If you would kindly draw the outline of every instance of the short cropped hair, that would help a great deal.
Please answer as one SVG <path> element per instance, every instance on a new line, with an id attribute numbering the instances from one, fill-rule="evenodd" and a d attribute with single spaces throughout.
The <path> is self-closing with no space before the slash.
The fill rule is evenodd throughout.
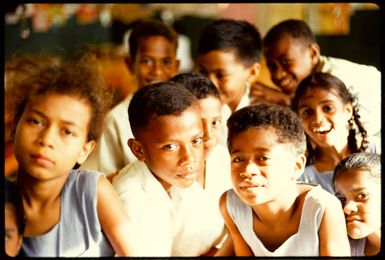
<path id="1" fill-rule="evenodd" d="M 24 232 L 25 226 L 24 215 L 24 211 L 22 199 L 21 194 L 16 185 L 16 184 L 5 178 L 5 203 L 10 203 L 14 207 L 16 218 L 16 222 L 19 234 L 22 235 Z"/>
<path id="2" fill-rule="evenodd" d="M 153 116 L 175 115 L 179 115 L 190 107 L 196 104 L 197 100 L 191 92 L 177 83 L 170 81 L 164 81 L 144 86 L 135 92 L 128 108 L 129 121 L 134 137 L 137 138 L 139 132 L 145 128 L 150 122 Z"/>
<path id="3" fill-rule="evenodd" d="M 195 72 L 188 72 L 190 73 L 185 73 L 179 74 L 170 79 L 170 80 L 174 82 L 179 83 L 189 90 L 197 99 L 204 99 L 210 96 L 212 96 L 220 100 L 221 100 L 220 96 L 220 92 L 218 89 L 212 82 L 209 78 L 199 73 Z"/>
<path id="4" fill-rule="evenodd" d="M 290 144 L 293 146 L 294 150 L 297 155 L 304 153 L 306 148 L 306 139 L 304 129 L 300 120 L 296 114 L 288 108 L 273 104 L 257 104 L 259 105 L 247 106 L 233 113 L 228 120 L 227 124 L 228 128 L 228 146 L 230 149 L 233 138 L 237 135 L 251 128 L 271 128 L 275 129 L 275 133 L 277 136 L 277 143 Z"/>
<path id="5" fill-rule="evenodd" d="M 339 175 L 344 174 L 348 174 L 349 171 L 355 169 L 367 170 L 370 174 L 370 176 L 376 179 L 381 183 L 381 155 L 373 153 L 365 152 L 355 153 L 351 154 L 340 161 L 334 170 L 333 179 L 333 185 L 335 180 Z"/>
<path id="6" fill-rule="evenodd" d="M 260 61 L 262 44 L 260 34 L 257 28 L 249 22 L 245 21 L 229 19 L 219 19 L 214 21 L 204 28 L 200 36 L 198 44 L 198 55 L 218 50 L 223 51 L 235 51 L 236 59 L 245 65 L 249 66 Z"/>
<path id="7" fill-rule="evenodd" d="M 304 21 L 295 19 L 289 19 L 284 21 L 283 21 L 274 26 L 268 31 L 263 40 L 263 46 L 268 47 L 274 44 L 281 39 L 288 36 L 295 39 L 299 39 L 301 41 L 305 44 L 317 43 L 316 38 L 311 29 Z"/>
<path id="8" fill-rule="evenodd" d="M 176 31 L 171 27 L 159 20 L 140 20 L 135 23 L 131 33 L 128 40 L 129 51 L 132 58 L 135 58 L 137 53 L 139 43 L 142 38 L 156 36 L 163 36 L 174 45 L 176 51 L 178 44 L 178 35 Z"/>
<path id="9" fill-rule="evenodd" d="M 52 61 L 52 63 L 47 62 L 33 66 L 23 73 L 28 73 L 23 76 L 23 80 L 16 81 L 9 85 L 6 90 L 6 107 L 9 114 L 14 120 L 11 131 L 13 134 L 27 103 L 31 100 L 38 98 L 44 98 L 44 96 L 52 94 L 61 94 L 75 97 L 87 101 L 92 111 L 88 128 L 87 141 L 96 140 L 98 139 L 103 129 L 104 117 L 111 105 L 112 99 L 111 91 L 107 87 L 103 77 L 94 67 L 76 60 L 66 61 Z"/>

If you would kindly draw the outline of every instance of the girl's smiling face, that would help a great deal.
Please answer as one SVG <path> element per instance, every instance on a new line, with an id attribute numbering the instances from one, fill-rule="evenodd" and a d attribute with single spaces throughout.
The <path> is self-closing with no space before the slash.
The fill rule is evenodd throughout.
<path id="1" fill-rule="evenodd" d="M 356 239 L 365 237 L 381 228 L 381 181 L 371 176 L 369 171 L 365 169 L 351 169 L 351 170 L 343 172 L 337 175 L 334 183 L 336 192 L 336 196 L 340 199 L 345 215 L 348 233 L 351 238 Z"/>
<path id="2" fill-rule="evenodd" d="M 325 147 L 335 146 L 337 144 L 342 142 L 347 143 L 347 139 L 349 132 L 349 126 L 348 122 L 352 115 L 352 106 L 350 103 L 344 104 L 341 98 L 336 93 L 334 90 L 329 91 L 319 87 L 314 87 L 304 93 L 299 102 L 298 114 L 303 124 L 306 133 L 318 146 Z"/>

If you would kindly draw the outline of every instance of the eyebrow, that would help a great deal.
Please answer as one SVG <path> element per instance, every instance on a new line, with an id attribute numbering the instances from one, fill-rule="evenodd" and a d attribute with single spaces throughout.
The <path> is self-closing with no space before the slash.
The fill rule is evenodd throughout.
<path id="1" fill-rule="evenodd" d="M 258 152 L 267 152 L 271 150 L 267 148 L 255 148 L 254 147 L 253 152 L 257 151 Z M 239 153 L 243 151 L 241 149 L 237 149 L 232 151 L 231 150 L 230 154 Z"/>
<path id="2" fill-rule="evenodd" d="M 326 100 L 324 100 L 318 103 L 319 104 L 328 103 L 329 102 L 333 102 L 334 104 L 335 101 L 328 99 Z M 299 109 L 303 108 L 304 107 L 309 107 L 306 105 L 302 105 L 298 107 L 300 108 Z"/>
<path id="3" fill-rule="evenodd" d="M 34 108 L 29 108 L 28 111 L 37 114 L 47 120 L 48 118 L 44 113 Z M 68 125 L 76 127 L 81 128 L 79 125 L 72 121 L 63 120 L 59 120 L 66 125 Z"/>

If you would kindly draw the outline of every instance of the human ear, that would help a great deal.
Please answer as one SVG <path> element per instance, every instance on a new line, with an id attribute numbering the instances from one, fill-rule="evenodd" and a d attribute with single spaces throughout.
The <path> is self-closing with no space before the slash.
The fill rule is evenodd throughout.
<path id="1" fill-rule="evenodd" d="M 306 164 L 306 158 L 305 154 L 301 154 L 297 156 L 295 166 L 294 174 L 293 179 L 296 180 L 303 174 Z"/>
<path id="2" fill-rule="evenodd" d="M 78 164 L 82 164 L 87 158 L 91 152 L 94 148 L 96 144 L 95 140 L 91 140 L 91 141 L 85 143 L 79 156 L 77 162 Z"/>
<path id="3" fill-rule="evenodd" d="M 261 69 L 261 64 L 259 63 L 254 63 L 249 69 L 249 75 L 248 80 L 251 84 L 256 82 L 260 73 Z"/>
<path id="4" fill-rule="evenodd" d="M 318 61 L 319 61 L 320 53 L 320 48 L 318 44 L 316 43 L 311 43 L 309 47 L 310 49 L 311 61 L 314 66 L 317 65 Z"/>
<path id="5" fill-rule="evenodd" d="M 138 140 L 131 138 L 127 141 L 127 144 L 130 148 L 132 152 L 139 161 L 143 161 L 145 160 L 145 156 L 143 147 L 141 143 Z"/>

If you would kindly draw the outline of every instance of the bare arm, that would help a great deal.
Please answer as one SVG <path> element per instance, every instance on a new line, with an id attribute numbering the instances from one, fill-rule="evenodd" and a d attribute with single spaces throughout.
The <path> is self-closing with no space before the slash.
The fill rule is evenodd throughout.
<path id="1" fill-rule="evenodd" d="M 320 251 L 320 256 L 349 256 L 351 255 L 346 226 L 345 219 L 340 202 L 335 197 L 335 199 L 328 201 L 327 207 L 325 210 L 321 223 L 319 231 Z"/>
<path id="2" fill-rule="evenodd" d="M 100 177 L 98 181 L 97 188 L 97 194 L 98 198 L 97 208 L 99 220 L 103 231 L 106 235 L 112 246 L 117 256 L 130 256 L 130 244 L 127 238 L 126 234 L 130 233 L 128 222 L 128 218 L 119 197 L 110 182 L 104 177 Z"/>
<path id="3" fill-rule="evenodd" d="M 250 93 L 250 97 L 252 101 L 253 104 L 260 103 L 267 103 L 276 104 L 284 106 L 289 106 L 291 101 L 291 99 L 289 96 L 282 92 L 267 86 L 260 82 L 256 82 L 251 86 Z"/>
<path id="4" fill-rule="evenodd" d="M 238 229 L 229 215 L 227 210 L 226 201 L 226 193 L 223 193 L 220 199 L 220 208 L 225 224 L 228 229 L 230 233 L 231 239 L 233 241 L 233 245 L 236 257 L 237 256 L 254 256 L 253 252 L 251 250 L 241 235 Z M 224 247 L 227 244 L 225 243 Z"/>

